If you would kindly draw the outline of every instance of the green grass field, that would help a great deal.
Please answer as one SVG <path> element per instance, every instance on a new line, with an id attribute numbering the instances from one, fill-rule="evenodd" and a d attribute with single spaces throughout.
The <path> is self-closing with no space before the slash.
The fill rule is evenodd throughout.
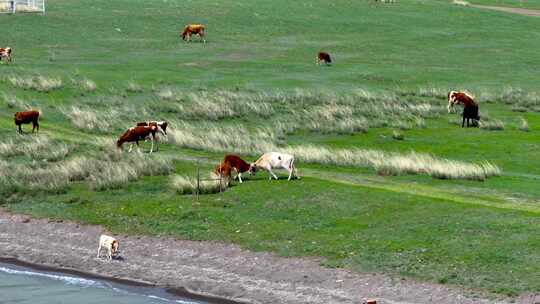
<path id="1" fill-rule="evenodd" d="M 0 15 L 0 26 L 11 29 L 2 34 L 0 45 L 14 48 L 14 63 L 0 65 L 0 136 L 0 205 L 17 212 L 103 225 L 115 232 L 174 236 L 179 238 L 233 242 L 251 250 L 271 251 L 283 256 L 318 256 L 329 267 L 344 267 L 358 271 L 375 271 L 513 296 L 540 292 L 540 187 L 540 102 L 538 69 L 540 40 L 533 29 L 540 28 L 540 19 L 453 5 L 448 1 L 400 1 L 396 4 L 378 4 L 371 1 L 186 1 L 84 1 L 50 0 L 47 15 Z M 195 176 L 198 167 L 206 175 L 227 152 L 239 153 L 251 161 L 267 148 L 296 151 L 301 180 L 268 181 L 265 172 L 236 183 L 222 194 L 201 195 L 199 202 L 191 195 L 179 195 L 170 184 L 175 175 Z M 117 153 L 113 140 L 136 121 L 162 118 L 172 123 L 168 141 L 155 154 Z M 461 88 L 474 93 L 481 106 L 482 128 L 461 128 L 458 115 L 446 113 L 446 91 Z M 12 113 L 31 107 L 42 110 L 41 136 L 16 136 Z M 189 21 L 207 24 L 207 43 L 183 43 L 177 33 Z M 315 54 L 320 49 L 330 52 L 336 61 L 331 67 L 315 66 Z M 537 1 L 504 1 L 508 5 L 538 6 Z M 487 173 L 479 166 L 487 161 L 502 172 Z M 475 1 L 482 4 L 499 4 L 499 1 Z"/>

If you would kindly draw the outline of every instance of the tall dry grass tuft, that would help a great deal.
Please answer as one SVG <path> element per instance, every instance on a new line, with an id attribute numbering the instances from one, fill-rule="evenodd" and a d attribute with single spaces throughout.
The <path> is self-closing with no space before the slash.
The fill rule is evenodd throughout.
<path id="1" fill-rule="evenodd" d="M 52 77 L 48 77 L 41 75 L 36 76 L 8 76 L 7 79 L 10 84 L 15 87 L 24 89 L 29 90 L 35 90 L 41 92 L 49 92 L 53 90 L 59 89 L 63 87 L 63 82 L 61 78 Z"/>
<path id="2" fill-rule="evenodd" d="M 211 172 L 210 175 L 199 181 L 199 184 L 197 188 L 197 180 L 195 177 L 183 176 L 177 175 L 171 178 L 171 188 L 175 190 L 179 194 L 196 194 L 198 190 L 200 194 L 212 194 L 221 192 L 225 191 L 229 184 L 229 180 L 221 180 L 220 182 L 219 176 Z"/>
<path id="3" fill-rule="evenodd" d="M 454 0 L 451 2 L 455 5 L 464 6 L 469 6 L 470 4 L 469 2 L 462 0 Z"/>
<path id="4" fill-rule="evenodd" d="M 95 131 L 104 132 L 109 131 L 115 116 L 114 113 L 102 113 L 89 109 L 83 109 L 77 106 L 72 106 L 71 108 L 65 109 L 61 109 L 61 111 L 77 128 L 88 131 Z"/>
<path id="5" fill-rule="evenodd" d="M 196 126 L 185 123 L 177 122 L 174 129 L 168 132 L 169 142 L 176 145 L 187 148 L 217 152 L 229 152 L 234 151 L 235 153 L 250 154 L 258 153 L 261 151 L 268 151 L 273 149 L 277 140 L 277 136 L 272 130 L 261 128 L 251 132 L 243 125 L 225 126 L 220 127 L 209 125 L 204 125 Z"/>
<path id="6" fill-rule="evenodd" d="M 7 93 L 2 93 L 2 99 L 8 108 L 13 109 L 22 110 L 20 111 L 26 110 L 30 110 L 32 109 L 31 105 L 18 98 L 14 95 L 6 94 Z"/>
<path id="7" fill-rule="evenodd" d="M 173 171 L 172 161 L 168 158 L 152 155 L 152 156 L 135 153 L 127 155 L 113 152 L 94 157 L 81 156 L 53 163 L 31 163 L 23 164 L 0 161 L 1 170 L 0 177 L 1 188 L 0 192 L 7 193 L 30 191 L 63 192 L 72 182 L 86 182 L 92 189 L 101 190 L 119 188 L 130 182 L 145 176 L 168 175 Z"/>
<path id="8" fill-rule="evenodd" d="M 293 155 L 299 160 L 305 162 L 340 166 L 369 167 L 374 168 L 379 174 L 427 174 L 433 177 L 440 178 L 483 180 L 488 177 L 500 175 L 500 169 L 491 163 L 476 164 L 440 159 L 430 155 L 413 153 L 405 154 L 392 153 L 375 150 L 349 149 L 332 149 L 307 145 L 301 146 L 278 146 L 278 136 L 272 129 L 258 129 L 251 132 L 242 126 L 232 127 L 222 127 L 208 126 L 199 128 L 189 125 L 174 124 L 180 126 L 169 133 L 169 139 L 171 143 L 187 148 L 219 152 L 257 155 L 271 151 L 282 151 Z"/>
<path id="9" fill-rule="evenodd" d="M 524 118 L 522 117 L 520 120 L 519 130 L 526 132 L 530 131 L 529 130 L 529 126 L 528 121 Z"/>
<path id="10" fill-rule="evenodd" d="M 373 167 L 379 174 L 388 175 L 415 174 L 426 174 L 438 179 L 457 179 L 484 180 L 491 176 L 497 176 L 501 174 L 501 170 L 496 166 L 488 162 L 479 164 L 475 164 L 436 158 L 430 155 L 411 152 L 407 154 L 390 153 L 382 151 L 357 149 L 353 150 L 331 150 L 323 147 L 307 146 L 299 146 L 297 147 L 289 147 L 281 150 L 294 155 L 298 160 L 306 162 L 336 165 L 340 166 Z"/>
<path id="11" fill-rule="evenodd" d="M 503 122 L 499 120 L 495 119 L 491 120 L 483 120 L 479 121 L 479 126 L 481 129 L 493 131 L 502 130 L 506 129 L 505 128 L 505 126 Z"/>
<path id="12" fill-rule="evenodd" d="M 45 135 L 23 136 L 19 135 L 14 138 L 6 140 L 0 144 L 0 156 L 7 158 L 19 156 L 26 156 L 37 161 L 47 161 L 52 162 L 61 160 L 68 156 L 70 150 L 68 145 L 51 139 Z"/>
<path id="13" fill-rule="evenodd" d="M 97 87 L 97 84 L 93 81 L 89 79 L 86 78 L 79 81 L 78 82 L 79 87 L 84 91 L 87 92 L 92 92 L 96 91 Z"/>
<path id="14" fill-rule="evenodd" d="M 127 84 L 126 91 L 132 93 L 142 93 L 144 90 L 142 86 L 133 81 L 129 81 Z"/>

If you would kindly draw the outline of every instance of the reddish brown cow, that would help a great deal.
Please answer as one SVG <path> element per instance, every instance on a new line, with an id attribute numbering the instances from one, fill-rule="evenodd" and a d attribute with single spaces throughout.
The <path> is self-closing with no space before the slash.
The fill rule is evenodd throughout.
<path id="1" fill-rule="evenodd" d="M 150 152 L 152 154 L 154 145 L 155 138 L 155 134 L 157 131 L 157 126 L 138 126 L 130 128 L 122 135 L 120 137 L 117 141 L 117 147 L 122 149 L 122 145 L 126 142 L 131 143 L 130 148 L 128 152 L 131 152 L 133 146 L 133 142 L 135 142 L 139 148 L 139 141 L 143 141 L 150 136 L 152 141 L 152 146 Z"/>
<path id="2" fill-rule="evenodd" d="M 6 62 L 11 62 L 12 60 L 12 55 L 11 57 L 12 51 L 13 50 L 9 47 L 5 47 L 7 48 L 0 48 L 0 61 L 4 59 L 4 58 L 8 61 Z"/>
<path id="3" fill-rule="evenodd" d="M 321 61 L 322 62 L 328 65 L 329 64 L 333 63 L 330 56 L 331 55 L 325 52 L 319 52 L 316 58 L 316 61 L 317 65 L 320 65 Z"/>
<path id="4" fill-rule="evenodd" d="M 205 43 L 207 41 L 204 39 L 205 31 L 205 26 L 201 24 L 189 24 L 187 25 L 186 25 L 183 31 L 180 35 L 184 41 L 191 41 L 191 35 L 195 34 L 198 35 L 201 40 L 201 41 Z"/>
<path id="5" fill-rule="evenodd" d="M 21 124 L 27 124 L 32 123 L 33 128 L 32 129 L 32 134 L 36 128 L 39 133 L 39 121 L 38 123 L 40 113 L 38 112 L 40 111 L 25 111 L 21 112 L 16 112 L 14 115 L 14 120 L 15 124 L 18 128 L 18 132 L 22 134 L 23 133 Z"/>
<path id="6" fill-rule="evenodd" d="M 222 176 L 227 177 L 231 177 L 231 170 L 235 170 L 240 183 L 242 183 L 241 174 L 245 172 L 250 172 L 251 166 L 246 162 L 236 155 L 226 155 L 223 160 L 222 163 L 215 168 L 215 173 Z"/>
<path id="7" fill-rule="evenodd" d="M 453 108 L 455 104 L 460 104 L 464 105 L 462 127 L 464 127 L 466 120 L 467 124 L 467 127 L 469 127 L 469 121 L 472 120 L 473 126 L 477 125 L 477 121 L 481 119 L 480 118 L 478 111 L 479 108 L 478 105 L 469 94 L 462 92 L 452 91 L 448 93 L 448 112 L 450 113 Z"/>

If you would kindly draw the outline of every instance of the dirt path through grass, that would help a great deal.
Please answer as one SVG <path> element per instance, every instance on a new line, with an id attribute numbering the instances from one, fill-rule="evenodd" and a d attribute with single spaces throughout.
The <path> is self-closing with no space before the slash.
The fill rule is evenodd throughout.
<path id="1" fill-rule="evenodd" d="M 316 259 L 279 258 L 270 253 L 246 251 L 235 245 L 212 242 L 198 242 L 155 237 L 118 235 L 123 260 L 108 261 L 96 258 L 97 239 L 104 230 L 100 226 L 84 225 L 68 222 L 57 222 L 11 214 L 0 210 L 0 257 L 16 258 L 22 261 L 110 277 L 144 282 L 170 288 L 184 287 L 193 292 L 253 303 L 309 303 L 313 304 L 342 303 L 361 303 L 364 298 L 376 298 L 379 303 L 405 304 L 410 303 L 437 303 L 441 304 L 460 303 L 509 303 L 505 301 L 489 300 L 457 288 L 405 279 L 396 279 L 381 274 L 357 273 L 341 269 L 331 269 L 320 266 Z M 517 303 L 529 303 L 524 300 Z"/>
<path id="2" fill-rule="evenodd" d="M 510 13 L 518 14 L 527 16 L 540 17 L 540 10 L 531 9 L 517 8 L 507 7 L 497 6 L 477 5 L 469 5 L 472 7 L 486 9 L 493 10 Z"/>

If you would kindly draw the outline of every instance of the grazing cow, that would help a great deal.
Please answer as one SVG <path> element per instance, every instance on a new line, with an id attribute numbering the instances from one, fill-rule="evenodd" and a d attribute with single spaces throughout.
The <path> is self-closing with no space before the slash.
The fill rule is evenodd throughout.
<path id="1" fill-rule="evenodd" d="M 11 62 L 12 60 L 12 49 L 9 47 L 5 47 L 7 48 L 0 48 L 0 61 L 4 59 L 5 58 L 7 62 Z"/>
<path id="2" fill-rule="evenodd" d="M 206 40 L 204 39 L 205 31 L 205 26 L 201 24 L 189 24 L 187 25 L 186 25 L 182 33 L 181 34 L 182 39 L 185 41 L 191 41 L 191 35 L 197 34 L 202 42 L 206 43 Z"/>
<path id="3" fill-rule="evenodd" d="M 462 127 L 464 127 L 466 120 L 468 128 L 470 120 L 472 120 L 472 125 L 477 125 L 477 121 L 481 119 L 478 113 L 478 105 L 473 99 L 470 95 L 464 92 L 452 91 L 448 93 L 448 107 L 447 107 L 449 114 L 456 104 L 463 104 L 464 108 L 462 116 L 463 116 Z"/>
<path id="4" fill-rule="evenodd" d="M 276 152 L 269 152 L 262 155 L 258 160 L 251 164 L 250 173 L 254 174 L 260 168 L 261 168 L 269 172 L 269 181 L 273 177 L 277 180 L 278 178 L 272 171 L 273 168 L 282 168 L 288 170 L 289 174 L 288 180 L 291 180 L 292 176 L 298 178 L 296 169 L 294 165 L 294 156 L 287 154 Z"/>
<path id="5" fill-rule="evenodd" d="M 223 160 L 221 164 L 216 167 L 215 172 L 217 174 L 224 177 L 231 177 L 231 170 L 235 170 L 240 183 L 243 182 L 241 178 L 242 173 L 246 172 L 250 172 L 251 166 L 246 162 L 236 155 L 226 155 Z"/>
<path id="6" fill-rule="evenodd" d="M 331 55 L 325 52 L 319 52 L 316 58 L 316 61 L 317 65 L 320 65 L 321 62 L 326 63 L 324 64 L 328 65 L 332 63 L 332 61 L 330 56 Z"/>
<path id="7" fill-rule="evenodd" d="M 99 258 L 102 247 L 106 248 L 108 252 L 107 256 L 109 260 L 112 260 L 113 255 L 117 255 L 119 252 L 119 245 L 118 241 L 114 238 L 110 236 L 105 235 L 101 235 L 99 241 L 99 245 L 97 254 L 97 258 Z"/>
<path id="8" fill-rule="evenodd" d="M 18 128 L 18 131 L 21 135 L 23 132 L 21 124 L 27 124 L 32 123 L 32 134 L 36 128 L 39 133 L 39 122 L 38 122 L 40 114 L 39 111 L 24 111 L 22 112 L 16 112 L 14 115 L 14 120 L 15 124 Z"/>
<path id="9" fill-rule="evenodd" d="M 122 145 L 126 142 L 131 143 L 130 148 L 128 152 L 131 152 L 133 146 L 133 142 L 135 142 L 139 148 L 139 141 L 144 140 L 150 136 L 151 138 L 152 144 L 150 152 L 151 154 L 153 151 L 154 143 L 158 129 L 156 126 L 138 126 L 130 128 L 122 135 L 120 137 L 117 141 L 117 147 L 122 149 Z"/>

